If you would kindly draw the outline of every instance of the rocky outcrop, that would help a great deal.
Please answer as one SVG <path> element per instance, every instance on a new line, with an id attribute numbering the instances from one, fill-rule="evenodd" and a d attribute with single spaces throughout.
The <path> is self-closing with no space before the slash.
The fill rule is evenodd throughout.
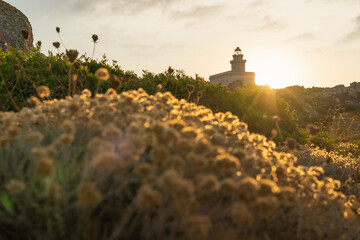
<path id="1" fill-rule="evenodd" d="M 341 97 L 349 99 L 359 99 L 360 97 L 360 82 L 352 82 L 349 87 L 345 87 L 344 85 L 338 85 L 332 88 L 327 88 L 320 92 L 318 94 L 319 97 L 326 97 L 334 99 L 341 98 Z"/>
<path id="2" fill-rule="evenodd" d="M 360 93 L 360 82 L 354 82 L 350 84 L 350 88 L 354 90 L 355 92 Z"/>
<path id="3" fill-rule="evenodd" d="M 4 1 L 0 0 L 0 46 L 2 50 L 5 50 L 9 47 L 6 45 L 18 48 L 18 49 L 26 52 L 30 50 L 33 46 L 33 35 L 31 26 L 29 21 L 27 17 L 20 11 L 14 7 Z"/>

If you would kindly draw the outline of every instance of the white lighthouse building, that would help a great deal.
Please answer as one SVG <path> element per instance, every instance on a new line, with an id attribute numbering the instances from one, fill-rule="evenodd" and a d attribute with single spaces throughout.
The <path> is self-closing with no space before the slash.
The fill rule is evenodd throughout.
<path id="1" fill-rule="evenodd" d="M 209 78 L 210 82 L 216 84 L 221 83 L 222 85 L 229 86 L 229 84 L 233 83 L 239 86 L 254 85 L 255 83 L 255 73 L 253 72 L 246 72 L 245 67 L 246 60 L 244 58 L 243 60 L 243 55 L 241 50 L 238 46 L 235 50 L 233 57 L 233 60 L 230 61 L 231 65 L 231 71 L 229 71 L 213 75 L 212 74 Z"/>

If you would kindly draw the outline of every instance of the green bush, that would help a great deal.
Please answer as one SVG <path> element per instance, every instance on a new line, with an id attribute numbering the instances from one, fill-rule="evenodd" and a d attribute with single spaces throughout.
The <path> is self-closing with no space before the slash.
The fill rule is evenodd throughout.
<path id="1" fill-rule="evenodd" d="M 321 88 L 306 89 L 303 87 L 295 86 L 277 90 L 272 90 L 266 86 L 255 86 L 241 87 L 231 92 L 227 87 L 212 84 L 199 76 L 191 77 L 186 75 L 183 71 L 170 69 L 161 73 L 156 74 L 146 71 L 140 76 L 130 71 L 123 71 L 115 61 L 110 65 L 105 55 L 101 60 L 90 60 L 84 55 L 80 56 L 73 65 L 69 62 L 66 54 L 62 53 L 55 55 L 50 52 L 47 57 L 36 50 L 26 54 L 12 48 L 7 52 L 0 52 L 0 75 L 1 79 L 0 92 L 0 110 L 7 111 L 18 110 L 24 107 L 28 107 L 27 99 L 33 96 L 37 96 L 36 87 L 43 86 L 49 87 L 51 94 L 47 99 L 55 99 L 65 98 L 68 94 L 68 85 L 69 79 L 76 75 L 75 88 L 75 93 L 79 94 L 85 88 L 90 90 L 93 94 L 106 92 L 111 86 L 111 81 L 100 81 L 94 73 L 100 68 L 106 68 L 111 76 L 115 76 L 122 82 L 117 91 L 118 93 L 128 90 L 142 88 L 149 94 L 154 94 L 159 91 L 163 92 L 168 91 L 180 99 L 189 99 L 190 102 L 194 102 L 209 108 L 215 112 L 230 112 L 236 115 L 243 121 L 247 123 L 250 131 L 259 133 L 281 145 L 286 138 L 291 137 L 301 144 L 307 143 L 309 138 L 305 129 L 308 123 L 327 121 L 329 125 L 333 119 L 327 113 L 330 101 L 311 98 L 312 94 L 320 92 Z M 328 150 L 334 150 L 339 141 L 328 134 L 332 132 L 328 128 L 322 135 L 314 139 L 313 144 Z M 305 104 L 311 106 L 314 113 L 311 117 L 304 109 Z M 187 88 L 188 84 L 194 86 L 194 92 L 190 94 Z M 280 120 L 278 126 L 272 118 L 277 115 Z M 273 136 L 274 129 L 278 132 L 277 136 Z M 356 150 L 348 150 L 357 154 Z M 69 76 L 70 66 L 72 75 Z M 161 84 L 161 90 L 157 87 Z"/>
<path id="2" fill-rule="evenodd" d="M 46 99 L 62 98 L 66 97 L 68 93 L 69 69 L 71 65 L 71 72 L 77 76 L 75 93 L 80 93 L 85 87 L 95 94 L 99 80 L 94 74 L 98 68 L 106 68 L 110 74 L 122 79 L 122 83 L 117 92 L 119 93 L 125 90 L 143 88 L 148 94 L 154 94 L 159 90 L 157 86 L 162 84 L 162 92 L 168 91 L 180 99 L 187 99 L 191 102 L 195 102 L 211 109 L 215 112 L 231 112 L 247 123 L 251 131 L 263 134 L 270 138 L 272 130 L 277 128 L 272 118 L 275 114 L 281 118 L 280 125 L 282 136 L 287 137 L 291 136 L 297 138 L 298 130 L 297 120 L 290 110 L 289 104 L 268 87 L 256 86 L 239 88 L 235 91 L 231 91 L 226 87 L 212 84 L 198 76 L 194 77 L 186 76 L 183 71 L 167 71 L 157 74 L 144 71 L 141 77 L 131 72 L 124 72 L 114 61 L 112 65 L 107 64 L 106 56 L 101 61 L 90 60 L 82 55 L 77 61 L 79 67 L 72 66 L 64 53 L 54 55 L 50 53 L 48 57 L 36 51 L 25 54 L 12 48 L 9 52 L 0 52 L 0 59 L 1 63 L 0 68 L 4 79 L 3 83 L 0 88 L 0 110 L 16 110 L 15 103 L 20 108 L 28 105 L 26 100 L 32 96 L 36 96 L 35 87 L 43 85 L 50 87 L 51 95 Z M 104 93 L 110 86 L 109 81 L 100 81 L 99 93 Z M 190 96 L 187 88 L 189 84 L 194 86 L 195 90 Z M 4 80 L 5 81 L 10 93 L 5 90 Z M 126 73 L 129 78 L 128 82 L 124 81 Z M 11 94 L 15 104 L 10 99 L 8 94 Z M 276 138 L 276 142 L 281 142 L 282 138 Z M 301 137 L 297 141 L 302 142 Z M 199 99 L 198 93 L 202 95 Z"/>
<path id="3" fill-rule="evenodd" d="M 340 139 L 338 138 L 334 138 L 330 133 L 325 131 L 321 131 L 318 135 L 312 138 L 312 143 L 319 147 L 328 151 L 332 151 L 335 150 L 336 146 L 340 141 Z"/>

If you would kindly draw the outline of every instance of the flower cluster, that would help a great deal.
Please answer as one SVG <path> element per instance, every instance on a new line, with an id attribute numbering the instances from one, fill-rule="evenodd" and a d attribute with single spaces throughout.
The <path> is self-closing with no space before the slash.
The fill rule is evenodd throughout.
<path id="1" fill-rule="evenodd" d="M 112 88 L 104 94 L 96 94 L 93 98 L 90 91 L 84 90 L 81 95 L 69 96 L 65 99 L 39 102 L 33 109 L 23 108 L 19 113 L 7 112 L 0 113 L 0 176 L 5 185 L 0 186 L 15 207 L 0 208 L 0 214 L 8 217 L 0 219 L 0 237 L 6 238 L 20 232 L 32 236 L 39 233 L 48 234 L 50 239 L 63 239 L 77 234 L 77 239 L 205 239 L 223 232 L 231 232 L 238 239 L 256 235 L 261 238 L 309 239 L 309 235 L 316 239 L 325 239 L 345 237 L 351 239 L 356 232 L 357 212 L 360 205 L 355 196 L 346 197 L 340 190 L 341 182 L 327 176 L 321 166 L 302 166 L 293 154 L 275 151 L 275 143 L 258 134 L 249 133 L 246 124 L 230 113 L 214 113 L 207 108 L 175 98 L 168 92 L 149 95 L 142 89 L 124 92 L 119 95 Z M 10 223 L 13 227 L 5 230 L 1 227 Z M 331 217 L 333 224 L 328 224 Z"/>

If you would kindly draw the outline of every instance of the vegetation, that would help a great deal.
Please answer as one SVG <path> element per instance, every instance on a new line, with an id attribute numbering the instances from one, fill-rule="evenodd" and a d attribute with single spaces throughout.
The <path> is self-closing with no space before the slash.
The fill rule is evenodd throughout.
<path id="1" fill-rule="evenodd" d="M 110 66 L 105 56 L 101 61 L 91 60 L 83 55 L 73 63 L 69 62 L 66 54 L 61 54 L 45 56 L 37 51 L 25 55 L 13 49 L 10 52 L 0 52 L 0 70 L 4 79 L 0 89 L 1 93 L 0 100 L 2 110 L 14 110 L 29 105 L 27 100 L 32 96 L 37 96 L 36 88 L 40 86 L 48 86 L 51 92 L 47 99 L 65 98 L 68 94 L 69 78 L 73 81 L 73 94 L 78 94 L 87 87 L 92 93 L 104 93 L 113 84 L 118 93 L 126 90 L 142 88 L 149 94 L 156 94 L 161 83 L 161 92 L 169 91 L 180 99 L 187 99 L 191 102 L 196 102 L 209 108 L 216 112 L 231 112 L 240 117 L 242 121 L 248 122 L 250 130 L 272 137 L 271 130 L 277 126 L 272 117 L 277 114 L 281 119 L 280 125 L 282 133 L 275 140 L 279 142 L 281 136 L 285 138 L 291 136 L 295 137 L 301 143 L 307 142 L 298 131 L 296 120 L 285 100 L 278 97 L 267 87 L 252 87 L 239 89 L 235 91 L 229 91 L 226 87 L 211 84 L 198 76 L 194 78 L 185 75 L 183 71 L 170 68 L 163 73 L 155 74 L 144 71 L 141 77 L 131 72 L 124 72 L 114 61 Z M 101 81 L 94 72 L 101 68 L 106 68 L 112 78 L 108 81 Z M 188 84 L 194 86 L 195 93 L 190 94 L 187 88 Z M 71 76 L 68 74 L 71 67 Z M 13 98 L 12 102 L 9 94 Z"/>
<path id="2" fill-rule="evenodd" d="M 296 157 L 288 153 L 275 151 L 275 144 L 261 135 L 248 133 L 246 124 L 230 113 L 213 113 L 210 109 L 173 97 L 170 92 L 148 95 L 143 89 L 126 91 L 118 95 L 112 88 L 104 94 L 98 94 L 92 99 L 90 90 L 83 90 L 81 94 L 59 100 L 44 101 L 32 109 L 24 108 L 19 112 L 3 112 L 0 117 L 1 138 L 0 161 L 0 178 L 3 183 L 0 188 L 0 237 L 6 239 L 21 239 L 25 236 L 30 239 L 211 239 L 337 239 L 344 237 L 351 239 L 357 236 L 359 220 L 356 214 L 359 205 L 354 196 L 347 196 L 340 192 L 341 182 L 325 175 L 322 166 L 298 166 Z"/>
<path id="3" fill-rule="evenodd" d="M 226 87 L 211 84 L 198 76 L 192 77 L 170 67 L 162 73 L 156 74 L 146 71 L 140 76 L 120 68 L 114 60 L 110 66 L 106 57 L 99 61 L 78 55 L 77 50 L 68 50 L 64 53 L 42 55 L 40 45 L 27 55 L 12 48 L 7 52 L 0 52 L 0 180 L 0 239 L 7 239 L 106 239 L 333 239 L 353 239 L 358 235 L 360 210 L 359 195 L 360 178 L 358 165 L 360 144 L 356 130 L 359 126 L 356 110 L 350 106 L 335 106 L 327 99 L 316 97 L 321 88 L 306 89 L 298 86 L 277 90 L 262 86 L 244 87 L 231 91 Z M 94 52 L 98 37 L 93 34 Z M 59 50 L 60 42 L 53 45 Z"/>
<path id="4" fill-rule="evenodd" d="M 168 91 L 178 98 L 197 103 L 209 108 L 215 112 L 231 112 L 249 125 L 250 131 L 259 133 L 281 145 L 286 138 L 291 137 L 301 144 L 309 143 L 309 135 L 306 129 L 308 124 L 314 124 L 321 127 L 321 133 L 311 141 L 316 145 L 329 151 L 337 151 L 342 154 L 351 153 L 359 157 L 360 148 L 357 135 L 352 136 L 360 127 L 358 111 L 348 106 L 348 108 L 336 106 L 328 99 L 314 98 L 314 94 L 320 92 L 322 88 L 315 88 L 307 89 L 296 86 L 278 90 L 272 90 L 265 86 L 256 86 L 237 88 L 234 92 L 220 85 L 213 85 L 197 75 L 193 77 L 187 76 L 182 70 L 175 70 L 170 67 L 164 73 L 155 74 L 144 70 L 141 77 L 132 72 L 122 70 L 114 60 L 110 66 L 105 54 L 100 62 L 82 55 L 71 64 L 66 53 L 46 56 L 40 53 L 38 48 L 33 52 L 25 54 L 13 49 L 7 52 L 0 52 L 0 75 L 2 83 L 0 87 L 0 109 L 6 111 L 19 109 L 30 104 L 28 100 L 31 96 L 37 96 L 37 87 L 46 86 L 50 88 L 50 95 L 45 99 L 55 99 L 64 98 L 69 94 L 71 81 L 71 94 L 78 94 L 85 88 L 90 90 L 93 94 L 106 92 L 111 86 L 119 93 L 128 90 L 135 90 L 141 87 L 149 94 L 154 94 L 159 91 L 164 92 Z M 96 71 L 102 68 L 106 69 L 111 78 L 106 82 L 101 79 Z M 193 93 L 189 94 L 188 85 L 194 86 Z M 343 142 L 351 143 L 348 149 L 344 148 Z M 274 115 L 279 121 L 274 122 Z"/>

